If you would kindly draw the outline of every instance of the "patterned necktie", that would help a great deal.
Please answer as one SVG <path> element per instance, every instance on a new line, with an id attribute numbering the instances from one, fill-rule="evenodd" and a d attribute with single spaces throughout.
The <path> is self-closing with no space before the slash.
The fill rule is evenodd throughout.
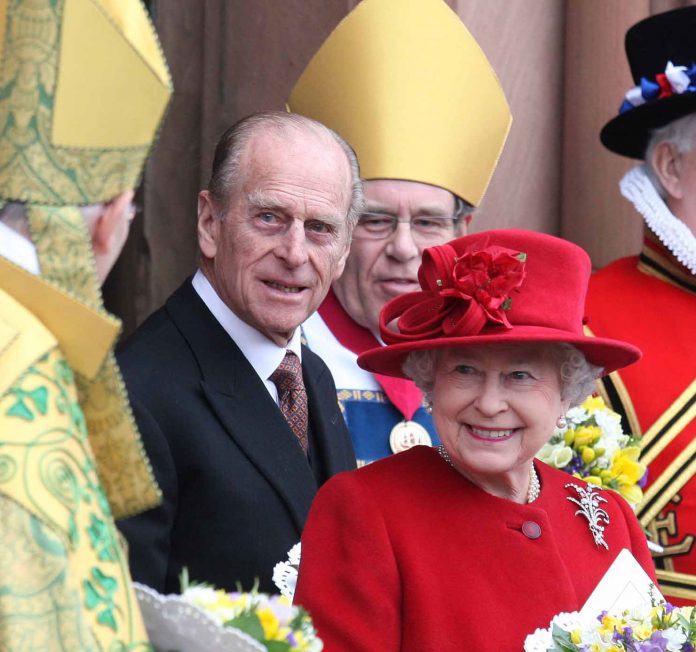
<path id="1" fill-rule="evenodd" d="M 279 406 L 284 416 L 297 438 L 303 450 L 307 455 L 308 445 L 308 407 L 307 396 L 303 381 L 301 364 L 297 356 L 292 351 L 287 351 L 283 360 L 270 377 L 271 381 L 276 385 L 279 396 Z"/>

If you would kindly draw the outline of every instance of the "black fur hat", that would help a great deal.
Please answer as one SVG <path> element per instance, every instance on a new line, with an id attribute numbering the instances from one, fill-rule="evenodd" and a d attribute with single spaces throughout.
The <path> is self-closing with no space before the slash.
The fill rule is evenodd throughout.
<path id="1" fill-rule="evenodd" d="M 630 28 L 625 36 L 625 47 L 633 78 L 637 86 L 628 93 L 618 115 L 605 125 L 600 134 L 601 141 L 609 150 L 627 157 L 642 159 L 652 130 L 696 111 L 696 6 L 689 6 L 646 18 Z M 682 83 L 671 84 L 665 73 L 669 63 L 676 67 L 682 66 L 686 68 L 676 73 Z"/>

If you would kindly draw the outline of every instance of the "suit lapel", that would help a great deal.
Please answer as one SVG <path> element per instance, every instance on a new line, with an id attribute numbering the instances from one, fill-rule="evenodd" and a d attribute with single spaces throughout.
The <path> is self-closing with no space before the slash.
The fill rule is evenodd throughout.
<path id="1" fill-rule="evenodd" d="M 289 426 L 259 377 L 234 342 L 223 329 L 188 282 L 167 301 L 167 310 L 191 348 L 200 366 L 202 378 L 201 388 L 214 413 L 232 439 L 278 494 L 287 507 L 297 527 L 299 536 L 307 516 L 311 502 L 317 490 L 317 484 L 308 462 Z"/>
<path id="2" fill-rule="evenodd" d="M 317 364 L 319 358 L 306 347 L 303 347 L 302 359 L 303 363 L 303 377 L 308 396 L 309 413 L 311 418 L 316 454 L 321 457 L 321 467 L 326 471 L 326 479 L 339 472 L 354 468 L 355 460 L 350 445 L 347 441 L 344 423 L 336 398 L 335 390 L 326 391 L 327 386 L 333 388 L 333 382 L 326 384 L 329 380 L 327 368 L 322 364 Z"/>

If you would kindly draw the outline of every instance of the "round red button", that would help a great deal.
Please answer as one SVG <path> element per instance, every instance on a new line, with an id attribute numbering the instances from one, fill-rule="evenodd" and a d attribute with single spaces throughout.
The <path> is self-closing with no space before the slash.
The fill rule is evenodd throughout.
<path id="1" fill-rule="evenodd" d="M 532 540 L 537 539 L 541 536 L 541 529 L 540 525 L 535 522 L 531 521 L 525 521 L 522 526 L 522 533 L 528 538 Z"/>

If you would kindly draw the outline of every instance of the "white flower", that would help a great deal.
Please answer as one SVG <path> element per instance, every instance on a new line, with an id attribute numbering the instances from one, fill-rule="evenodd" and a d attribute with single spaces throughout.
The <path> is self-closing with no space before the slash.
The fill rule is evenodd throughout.
<path id="1" fill-rule="evenodd" d="M 589 620 L 578 612 L 562 612 L 553 617 L 551 624 L 551 630 L 554 624 L 558 626 L 562 629 L 569 632 L 576 629 L 596 628 L 596 622 L 593 618 Z"/>
<path id="2" fill-rule="evenodd" d="M 578 425 L 585 422 L 589 417 L 588 413 L 585 409 L 580 406 L 577 406 L 570 409 L 566 414 L 566 419 L 569 424 L 573 424 Z"/>
<path id="3" fill-rule="evenodd" d="M 288 555 L 288 562 L 293 565 L 299 566 L 300 562 L 301 554 L 301 542 L 298 542 L 289 550 Z"/>
<path id="4" fill-rule="evenodd" d="M 616 440 L 621 437 L 625 437 L 621 427 L 621 417 L 617 413 L 606 410 L 597 410 L 593 415 L 597 424 L 602 431 L 604 437 L 610 440 Z"/>
<path id="5" fill-rule="evenodd" d="M 573 456 L 573 452 L 572 449 L 564 444 L 556 444 L 546 443 L 537 454 L 537 458 L 547 464 L 560 469 L 566 466 L 571 460 Z"/>
<path id="6" fill-rule="evenodd" d="M 272 580 L 282 595 L 292 600 L 296 586 L 301 555 L 301 543 L 299 542 L 289 550 L 287 561 L 277 563 L 273 570 Z"/>
<path id="7" fill-rule="evenodd" d="M 551 632 L 547 629 L 537 629 L 534 633 L 527 636 L 524 643 L 524 652 L 546 652 L 551 646 L 553 642 Z"/>
<path id="8" fill-rule="evenodd" d="M 666 648 L 668 652 L 679 652 L 682 650 L 682 646 L 687 640 L 687 635 L 681 628 L 675 627 L 671 627 L 661 632 L 667 641 L 667 646 Z"/>
<path id="9" fill-rule="evenodd" d="M 202 606 L 209 606 L 215 604 L 218 600 L 216 590 L 210 587 L 196 585 L 194 586 L 189 586 L 181 596 L 188 602 Z"/>

